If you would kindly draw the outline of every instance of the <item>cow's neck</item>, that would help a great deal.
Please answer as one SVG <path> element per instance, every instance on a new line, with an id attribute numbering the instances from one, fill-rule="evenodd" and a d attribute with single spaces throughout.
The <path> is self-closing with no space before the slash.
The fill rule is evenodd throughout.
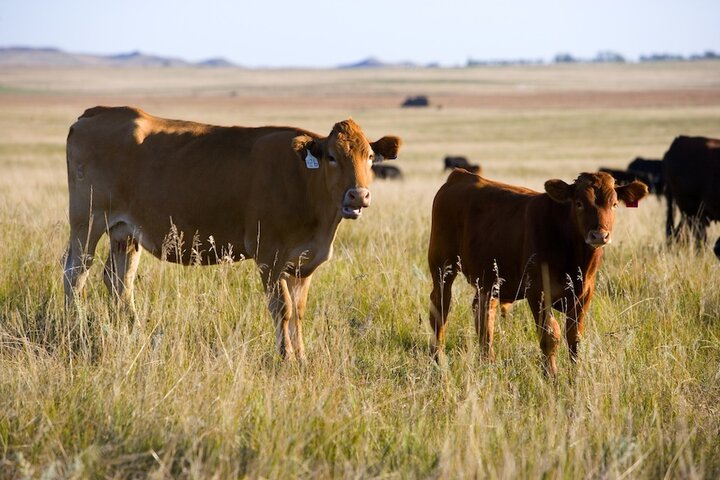
<path id="1" fill-rule="evenodd" d="M 309 185 L 317 192 L 321 192 L 321 197 L 315 202 L 313 211 L 316 221 L 325 229 L 329 229 L 332 233 L 333 238 L 339 224 L 342 219 L 340 207 L 343 197 L 335 198 L 325 185 Z"/>
<path id="2" fill-rule="evenodd" d="M 604 251 L 604 248 L 593 248 L 586 244 L 584 238 L 580 238 L 581 243 L 576 244 L 577 246 L 574 256 L 576 265 L 581 269 L 584 278 L 589 278 L 594 276 L 598 269 L 601 263 Z"/>
<path id="3" fill-rule="evenodd" d="M 571 231 L 567 232 L 572 240 L 573 266 L 580 269 L 583 279 L 592 279 L 595 275 L 601 263 L 604 251 L 604 248 L 594 248 L 587 244 L 584 237 L 574 227 L 574 223 L 572 217 L 572 211 L 568 214 L 569 220 L 566 224 Z"/>
<path id="4" fill-rule="evenodd" d="M 308 231 L 312 233 L 304 241 L 297 245 L 294 250 L 290 252 L 290 258 L 305 257 L 296 273 L 303 277 L 310 275 L 320 265 L 332 257 L 332 247 L 339 224 L 342 218 L 340 209 L 341 199 L 333 198 L 332 194 L 318 182 L 308 182 L 305 187 L 309 190 L 305 193 L 314 200 L 307 205 L 307 209 L 303 214 L 303 222 L 307 225 L 313 227 Z M 308 194 L 313 191 L 313 195 Z"/>

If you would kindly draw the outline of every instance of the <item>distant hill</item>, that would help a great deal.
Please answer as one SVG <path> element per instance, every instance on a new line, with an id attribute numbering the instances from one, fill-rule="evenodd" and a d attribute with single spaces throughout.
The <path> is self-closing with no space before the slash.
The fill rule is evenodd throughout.
<path id="1" fill-rule="evenodd" d="M 339 68 L 344 69 L 380 68 L 416 68 L 421 65 L 411 62 L 398 62 L 394 63 L 384 62 L 375 57 L 369 57 L 365 59 L 355 63 L 340 65 Z"/>
<path id="2" fill-rule="evenodd" d="M 194 63 L 182 59 L 146 54 L 138 51 L 107 56 L 71 53 L 54 48 L 9 47 L 0 49 L 0 67 L 67 67 L 90 66 L 148 67 L 186 67 L 191 66 L 214 67 L 235 67 L 236 65 L 222 58 L 209 59 Z"/>

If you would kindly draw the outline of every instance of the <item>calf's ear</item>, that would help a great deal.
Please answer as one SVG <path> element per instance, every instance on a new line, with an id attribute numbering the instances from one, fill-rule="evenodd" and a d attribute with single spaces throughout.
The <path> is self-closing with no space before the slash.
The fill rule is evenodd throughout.
<path id="1" fill-rule="evenodd" d="M 572 186 L 559 179 L 552 179 L 545 182 L 544 186 L 546 191 L 552 200 L 559 203 L 569 203 L 572 199 Z"/>
<path id="2" fill-rule="evenodd" d="M 402 142 L 399 137 L 391 136 L 386 136 L 370 144 L 375 156 L 374 162 L 380 162 L 384 160 L 389 160 L 396 159 Z"/>
<path id="3" fill-rule="evenodd" d="M 293 149 L 301 159 L 305 160 L 308 152 L 318 159 L 322 158 L 323 150 L 323 144 L 321 139 L 314 139 L 307 135 L 300 135 L 293 138 L 291 145 Z"/>
<path id="4" fill-rule="evenodd" d="M 648 195 L 648 186 L 642 182 L 636 180 L 628 184 L 615 188 L 618 199 L 622 201 L 627 205 L 636 205 L 638 201 Z"/>

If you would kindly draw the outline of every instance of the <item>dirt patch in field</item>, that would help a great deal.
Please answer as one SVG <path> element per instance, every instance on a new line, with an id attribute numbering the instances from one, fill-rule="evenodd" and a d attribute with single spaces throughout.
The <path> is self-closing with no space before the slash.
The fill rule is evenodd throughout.
<path id="1" fill-rule="evenodd" d="M 438 95 L 430 97 L 430 108 L 497 108 L 528 109 L 565 108 L 635 108 L 713 106 L 720 105 L 720 89 L 687 90 L 610 91 L 574 91 L 506 93 L 471 95 Z M 80 105 L 85 107 L 99 104 L 112 105 L 138 104 L 149 105 L 221 105 L 225 107 L 315 108 L 332 109 L 387 108 L 399 107 L 404 98 L 392 95 L 282 95 L 245 96 L 232 92 L 226 94 L 169 96 L 151 95 L 104 96 L 74 95 L 0 95 L 0 105 L 17 106 L 25 104 L 54 106 L 67 105 Z"/>

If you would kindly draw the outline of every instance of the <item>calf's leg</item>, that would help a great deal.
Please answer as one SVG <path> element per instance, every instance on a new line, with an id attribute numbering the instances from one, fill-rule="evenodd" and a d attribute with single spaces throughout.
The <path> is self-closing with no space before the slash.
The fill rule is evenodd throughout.
<path id="1" fill-rule="evenodd" d="M 551 376 L 556 376 L 557 372 L 557 352 L 561 337 L 560 327 L 553 315 L 551 307 L 545 304 L 542 293 L 538 294 L 529 294 L 528 299 L 529 305 L 535 320 L 537 330 L 541 349 L 543 353 L 546 372 Z"/>
<path id="2" fill-rule="evenodd" d="M 584 319 L 594 292 L 594 280 L 587 284 L 586 291 L 576 298 L 572 307 L 566 315 L 566 329 L 565 333 L 571 360 L 573 363 L 577 363 L 578 349 L 578 345 L 582 337 L 584 330 Z"/>

